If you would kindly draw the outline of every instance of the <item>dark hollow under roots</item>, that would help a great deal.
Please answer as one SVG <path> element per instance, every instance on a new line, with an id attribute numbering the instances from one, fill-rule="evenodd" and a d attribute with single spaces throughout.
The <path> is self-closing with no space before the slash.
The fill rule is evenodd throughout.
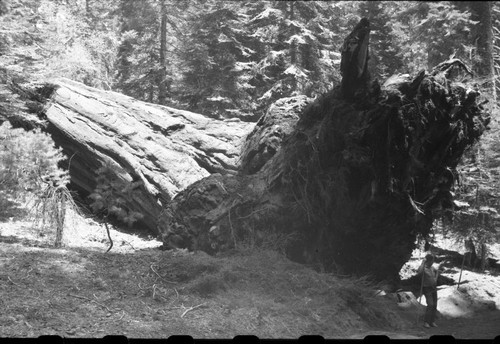
<path id="1" fill-rule="evenodd" d="M 293 260 L 314 265 L 323 270 L 352 275 L 370 275 L 377 280 L 397 280 L 400 268 L 409 259 L 418 235 L 427 236 L 435 218 L 450 215 L 453 209 L 452 190 L 456 177 L 456 167 L 465 151 L 478 140 L 488 123 L 489 117 L 478 102 L 479 91 L 448 78 L 450 65 L 448 69 L 437 69 L 430 73 L 421 72 L 414 78 L 391 78 L 381 88 L 375 81 L 349 99 L 345 99 L 339 87 L 307 106 L 290 134 L 285 137 L 279 150 L 257 172 L 249 173 L 243 165 L 238 175 L 212 175 L 193 184 L 174 198 L 160 217 L 159 226 L 166 247 L 186 247 L 216 253 L 242 244 L 270 246 L 283 250 Z"/>
<path id="2" fill-rule="evenodd" d="M 371 274 L 378 279 L 395 278 L 402 265 L 409 259 L 417 234 L 427 236 L 436 217 L 449 215 L 453 207 L 451 190 L 456 179 L 455 169 L 466 149 L 479 139 L 489 120 L 488 116 L 477 102 L 479 92 L 447 79 L 445 72 L 426 74 L 422 72 L 413 80 L 397 80 L 383 88 L 372 87 L 372 91 L 353 101 L 345 101 L 337 89 L 311 105 L 303 114 L 295 131 L 283 147 L 284 171 L 281 178 L 275 185 L 275 190 L 286 195 L 289 208 L 296 208 L 292 222 L 285 227 L 304 233 L 300 244 L 293 245 L 292 254 L 300 259 L 300 251 L 309 251 L 304 256 L 315 259 L 328 267 L 350 273 Z"/>

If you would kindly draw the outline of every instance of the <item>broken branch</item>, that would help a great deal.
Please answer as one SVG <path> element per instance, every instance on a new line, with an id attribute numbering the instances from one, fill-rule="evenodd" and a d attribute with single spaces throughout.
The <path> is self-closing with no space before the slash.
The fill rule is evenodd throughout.
<path id="1" fill-rule="evenodd" d="M 150 268 L 159 278 L 168 283 L 176 284 L 176 282 L 171 281 L 167 280 L 163 277 L 155 270 L 153 266 L 155 265 L 153 264 L 151 264 Z"/>
<path id="2" fill-rule="evenodd" d="M 193 310 L 201 307 L 205 305 L 205 303 L 201 303 L 203 304 L 200 304 L 196 306 L 191 307 L 185 310 L 181 316 L 182 319 L 188 312 L 189 312 Z"/>
<path id="3" fill-rule="evenodd" d="M 8 276 L 8 280 L 13 284 L 19 287 L 23 287 L 22 286 L 14 282 L 10 277 L 11 276 Z"/>

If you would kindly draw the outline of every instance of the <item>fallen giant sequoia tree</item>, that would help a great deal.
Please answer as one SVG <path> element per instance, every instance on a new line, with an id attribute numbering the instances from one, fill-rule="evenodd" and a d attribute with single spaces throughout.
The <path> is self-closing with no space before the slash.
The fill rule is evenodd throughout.
<path id="1" fill-rule="evenodd" d="M 114 180 L 133 181 L 139 185 L 134 191 L 134 196 L 124 200 L 126 209 L 144 214 L 137 227 L 156 234 L 158 216 L 163 208 L 178 192 L 194 182 L 213 173 L 237 173 L 241 139 L 250 131 L 252 124 L 234 120 L 214 120 L 199 114 L 143 102 L 115 92 L 99 90 L 67 79 L 57 79 L 33 89 L 13 86 L 15 92 L 19 94 L 35 115 L 10 119 L 15 125 L 27 127 L 43 126 L 69 158 L 67 162 L 71 179 L 71 187 L 77 190 L 83 198 L 95 189 L 98 177 L 97 170 L 105 164 L 110 164 Z"/>
<path id="2" fill-rule="evenodd" d="M 372 275 L 378 279 L 397 279 L 400 268 L 410 258 L 417 234 L 428 235 L 434 219 L 452 209 L 452 188 L 456 178 L 455 169 L 466 149 L 479 139 L 490 118 L 478 102 L 479 91 L 453 80 L 452 75 L 469 73 L 467 69 L 459 60 L 446 61 L 430 72 L 421 71 L 416 77 L 402 76 L 392 77 L 381 86 L 371 80 L 367 70 L 369 23 L 364 18 L 345 41 L 342 57 L 343 83 L 301 110 L 296 120 L 290 115 L 291 123 L 274 135 L 265 130 L 267 120 L 275 126 L 272 110 L 264 116 L 247 139 L 239 175 L 214 174 L 196 182 L 180 193 L 165 207 L 158 224 L 166 247 L 182 247 L 214 253 L 244 243 L 248 245 L 270 245 L 284 249 L 292 259 L 302 262 L 313 263 L 328 271 Z M 266 142 L 265 137 L 271 137 L 274 143 Z"/>

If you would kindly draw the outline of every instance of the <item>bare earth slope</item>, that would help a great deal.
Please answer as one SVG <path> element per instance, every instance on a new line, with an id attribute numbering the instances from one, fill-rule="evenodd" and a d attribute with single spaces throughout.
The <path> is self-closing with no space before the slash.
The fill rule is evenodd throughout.
<path id="1" fill-rule="evenodd" d="M 162 243 L 111 230 L 115 245 L 109 253 L 105 254 L 108 244 L 104 228 L 90 220 L 80 219 L 67 229 L 64 249 L 51 249 L 52 233 L 44 233 L 43 237 L 26 222 L 0 222 L 0 337 L 34 337 L 51 334 L 67 337 L 100 337 L 110 334 L 123 334 L 130 338 L 165 338 L 175 334 L 187 334 L 197 338 L 230 338 L 240 334 L 254 334 L 262 338 L 295 338 L 308 334 L 318 334 L 328 338 L 361 338 L 369 334 L 384 334 L 394 338 L 426 338 L 433 334 L 452 334 L 459 338 L 493 338 L 498 334 L 499 310 L 474 314 L 471 318 L 441 319 L 439 329 L 425 330 L 415 323 L 415 313 L 402 312 L 391 297 L 374 297 L 374 291 L 361 280 L 341 278 L 328 274 L 320 274 L 302 265 L 290 262 L 281 255 L 271 251 L 243 248 L 225 256 L 211 257 L 201 252 L 191 253 L 181 250 L 163 252 L 155 249 Z"/>

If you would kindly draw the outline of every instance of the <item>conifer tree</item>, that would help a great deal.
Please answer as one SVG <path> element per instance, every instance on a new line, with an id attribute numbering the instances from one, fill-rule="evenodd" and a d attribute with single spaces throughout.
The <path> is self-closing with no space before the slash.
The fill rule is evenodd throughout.
<path id="1" fill-rule="evenodd" d="M 359 13 L 360 17 L 365 17 L 369 19 L 370 23 L 370 56 L 369 67 L 372 75 L 384 79 L 400 70 L 403 64 L 400 58 L 400 53 L 398 45 L 394 44 L 393 35 L 391 28 L 391 19 L 390 15 L 394 10 L 394 3 L 389 3 L 385 1 L 363 1 L 359 3 Z"/>
<path id="2" fill-rule="evenodd" d="M 126 199 L 134 196 L 134 190 L 141 185 L 141 182 L 135 181 L 130 182 L 117 178 L 114 172 L 115 166 L 109 162 L 103 164 L 97 171 L 97 184 L 94 190 L 89 196 L 91 200 L 90 206 L 94 212 L 102 216 L 110 243 L 110 247 L 108 248 L 107 252 L 113 247 L 113 243 L 108 226 L 109 217 L 113 217 L 130 226 L 135 222 L 144 216 L 140 213 L 127 208 L 125 204 Z"/>
<path id="3" fill-rule="evenodd" d="M 175 70 L 178 66 L 177 59 L 178 41 L 184 39 L 184 22 L 191 6 L 189 2 L 181 2 L 169 0 L 147 0 L 143 1 L 127 0 L 120 0 L 120 14 L 121 22 L 120 33 L 121 41 L 118 49 L 117 64 L 117 90 L 141 100 L 163 104 L 175 105 L 174 95 L 172 94 L 175 80 L 179 78 Z"/>
<path id="4" fill-rule="evenodd" d="M 248 86 L 245 81 L 243 75 L 247 69 L 245 65 L 253 51 L 244 45 L 247 38 L 242 25 L 246 16 L 241 12 L 238 3 L 229 3 L 208 1 L 203 3 L 197 3 L 197 13 L 190 20 L 193 24 L 190 28 L 186 40 L 182 43 L 181 60 L 185 61 L 181 65 L 183 90 L 181 96 L 183 101 L 189 110 L 199 112 L 214 118 L 235 117 L 245 117 L 249 105 Z"/>
<path id="5" fill-rule="evenodd" d="M 254 37 L 261 42 L 258 51 L 258 60 L 252 76 L 252 82 L 258 89 L 258 106 L 262 114 L 271 103 L 280 98 L 301 94 L 312 96 L 318 95 L 332 87 L 335 81 L 339 81 L 340 77 L 335 67 L 340 61 L 340 39 L 332 31 L 333 25 L 330 19 L 336 8 L 329 3 L 315 2 L 274 2 L 254 7 L 247 27 L 251 32 L 255 32 Z"/>
<path id="6" fill-rule="evenodd" d="M 447 60 L 450 56 L 454 56 L 470 64 L 471 38 L 469 34 L 471 28 L 474 23 L 470 17 L 470 13 L 451 2 L 412 2 L 403 2 L 395 7 L 394 15 L 391 25 L 393 29 L 394 44 L 399 47 L 396 53 L 401 60 L 405 70 L 398 71 L 404 73 L 415 73 L 422 69 L 430 70 L 439 63 Z"/>

